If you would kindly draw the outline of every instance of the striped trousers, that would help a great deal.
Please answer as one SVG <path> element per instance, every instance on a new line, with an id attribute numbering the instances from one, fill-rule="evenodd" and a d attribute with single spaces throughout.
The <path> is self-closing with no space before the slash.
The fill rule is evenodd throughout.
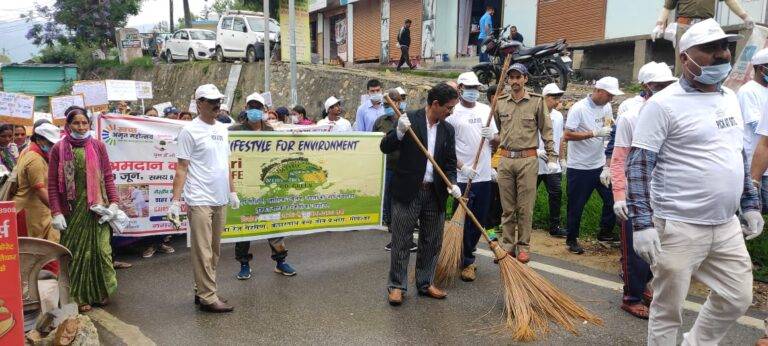
<path id="1" fill-rule="evenodd" d="M 426 190 L 420 188 L 415 198 L 408 203 L 404 203 L 394 199 L 392 200 L 391 223 L 390 229 L 392 242 L 388 289 L 398 288 L 407 291 L 407 274 L 410 255 L 410 249 L 413 239 L 413 230 L 418 219 L 420 226 L 416 264 L 416 286 L 419 291 L 425 291 L 433 282 L 434 273 L 441 245 L 445 214 L 444 209 L 439 207 L 433 188 Z"/>

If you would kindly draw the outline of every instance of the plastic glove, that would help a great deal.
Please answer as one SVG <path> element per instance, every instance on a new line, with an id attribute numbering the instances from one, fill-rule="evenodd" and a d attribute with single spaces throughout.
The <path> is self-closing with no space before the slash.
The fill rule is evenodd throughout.
<path id="1" fill-rule="evenodd" d="M 652 41 L 655 42 L 656 39 L 662 38 L 663 35 L 665 30 L 664 29 L 663 25 L 656 25 L 652 31 L 651 36 Z"/>
<path id="2" fill-rule="evenodd" d="M 101 216 L 98 222 L 100 224 L 102 224 L 108 221 L 114 216 L 112 212 L 108 208 L 98 204 L 96 204 L 90 207 L 91 212 L 92 211 L 96 214 L 100 216 Z"/>
<path id="3" fill-rule="evenodd" d="M 491 172 L 491 180 L 495 182 L 497 181 L 498 177 L 498 173 L 496 169 L 492 169 Z"/>
<path id="4" fill-rule="evenodd" d="M 180 215 L 181 211 L 181 207 L 179 202 L 174 200 L 169 208 L 167 216 L 168 219 L 178 231 L 179 227 L 180 229 L 181 224 Z"/>
<path id="5" fill-rule="evenodd" d="M 57 230 L 62 231 L 66 230 L 67 228 L 67 224 L 65 218 L 62 214 L 57 214 L 59 215 L 54 216 L 52 222 L 52 227 Z"/>
<path id="6" fill-rule="evenodd" d="M 746 18 L 743 19 L 745 28 L 749 30 L 753 29 L 755 25 L 754 22 L 754 21 L 751 17 L 747 15 Z"/>
<path id="7" fill-rule="evenodd" d="M 548 160 L 548 158 L 546 150 L 542 149 L 537 149 L 537 154 L 538 158 L 543 160 L 546 161 Z"/>
<path id="8" fill-rule="evenodd" d="M 566 159 L 561 159 L 560 162 L 561 169 L 563 173 L 566 173 L 567 171 L 567 163 Z"/>
<path id="9" fill-rule="evenodd" d="M 603 169 L 600 175 L 600 182 L 606 187 L 610 187 L 611 181 L 611 177 L 610 172 L 608 167 L 603 167 Z"/>
<path id="10" fill-rule="evenodd" d="M 628 210 L 627 205 L 625 200 L 621 200 L 623 201 L 616 201 L 613 206 L 613 209 L 616 216 L 622 221 L 627 221 L 628 219 Z"/>
<path id="11" fill-rule="evenodd" d="M 398 138 L 402 138 L 411 126 L 411 123 L 406 113 L 403 113 L 398 120 L 397 125 L 397 130 Z"/>
<path id="12" fill-rule="evenodd" d="M 109 212 L 111 213 L 113 217 L 117 216 L 117 215 L 120 210 L 117 204 L 115 203 L 111 203 L 108 208 Z"/>
<path id="13" fill-rule="evenodd" d="M 548 162 L 547 164 L 547 168 L 550 174 L 555 173 L 556 173 L 559 167 L 559 166 L 557 163 L 553 162 Z"/>
<path id="14" fill-rule="evenodd" d="M 462 194 L 461 190 L 458 185 L 453 185 L 447 189 L 450 195 L 457 199 L 461 198 Z"/>
<path id="15" fill-rule="evenodd" d="M 747 223 L 747 227 L 742 227 L 743 233 L 747 240 L 753 239 L 759 236 L 763 232 L 764 224 L 764 220 L 760 212 L 756 211 L 749 211 L 745 213 L 744 212 L 743 217 Z"/>
<path id="16" fill-rule="evenodd" d="M 658 256 L 661 251 L 660 239 L 657 230 L 654 228 L 648 228 L 641 231 L 637 231 L 633 232 L 633 247 L 636 253 L 650 265 L 655 265 Z"/>
<path id="17" fill-rule="evenodd" d="M 606 137 L 610 135 L 611 129 L 610 127 L 603 127 L 599 129 L 597 129 L 592 131 L 593 137 Z"/>
<path id="18" fill-rule="evenodd" d="M 495 134 L 493 133 L 493 129 L 490 127 L 483 127 L 481 130 L 481 136 L 484 138 L 489 141 L 493 139 Z"/>
<path id="19" fill-rule="evenodd" d="M 229 204 L 232 209 L 239 209 L 240 207 L 240 201 L 238 196 L 236 192 L 231 192 L 229 196 Z"/>
<path id="20" fill-rule="evenodd" d="M 478 172 L 469 165 L 467 164 L 466 164 L 462 166 L 460 170 L 461 174 L 469 179 L 473 179 L 477 176 Z"/>

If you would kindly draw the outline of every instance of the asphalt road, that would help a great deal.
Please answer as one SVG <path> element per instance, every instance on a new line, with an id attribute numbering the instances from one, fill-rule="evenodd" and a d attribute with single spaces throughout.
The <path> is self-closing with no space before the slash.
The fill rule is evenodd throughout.
<path id="1" fill-rule="evenodd" d="M 118 291 L 106 311 L 128 324 L 137 326 L 142 333 L 159 345 L 322 344 L 342 345 L 425 344 L 514 344 L 507 336 L 493 332 L 501 320 L 500 285 L 497 268 L 488 257 L 478 256 L 478 281 L 471 283 L 460 282 L 448 291 L 448 299 L 440 301 L 419 297 L 412 286 L 402 307 L 392 307 L 387 304 L 385 287 L 390 255 L 382 249 L 388 241 L 388 234 L 380 231 L 356 231 L 340 233 L 326 233 L 286 239 L 289 261 L 298 271 L 298 276 L 286 277 L 273 273 L 274 262 L 269 259 L 269 248 L 263 240 L 252 245 L 255 259 L 252 263 L 253 277 L 241 282 L 234 277 L 240 266 L 234 259 L 234 244 L 224 244 L 218 271 L 219 293 L 236 308 L 231 314 L 211 314 L 199 312 L 193 304 L 193 283 L 188 251 L 182 240 L 176 242 L 177 253 L 171 255 L 157 254 L 152 259 L 120 258 L 134 263 L 134 268 L 118 271 Z M 620 293 L 610 288 L 619 278 L 556 259 L 533 255 L 532 265 L 557 269 L 538 272 L 604 319 L 604 326 L 583 325 L 578 336 L 557 330 L 532 344 L 551 345 L 641 345 L 645 343 L 646 322 L 630 316 L 619 308 Z M 749 345 L 762 335 L 762 331 L 752 325 L 736 324 L 722 344 Z M 689 329 L 697 313 L 685 310 L 683 331 Z M 763 312 L 751 311 L 747 314 L 762 319 Z M 701 303 L 701 299 L 689 298 L 693 302 Z"/>

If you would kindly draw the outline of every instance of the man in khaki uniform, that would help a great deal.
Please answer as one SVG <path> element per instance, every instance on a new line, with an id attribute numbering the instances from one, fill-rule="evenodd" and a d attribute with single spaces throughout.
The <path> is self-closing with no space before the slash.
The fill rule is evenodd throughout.
<path id="1" fill-rule="evenodd" d="M 532 226 L 532 218 L 536 194 L 538 171 L 537 150 L 540 133 L 548 158 L 548 171 L 557 171 L 557 158 L 554 150 L 552 126 L 544 100 L 541 95 L 528 93 L 524 87 L 528 79 L 528 71 L 524 65 L 517 63 L 511 66 L 508 73 L 508 83 L 511 87 L 511 93 L 502 95 L 497 102 L 497 114 L 500 124 L 500 146 L 498 151 L 501 155 L 498 170 L 498 182 L 502 205 L 502 234 L 499 244 L 512 255 L 517 257 L 520 262 L 525 263 L 529 261 L 528 251 Z"/>

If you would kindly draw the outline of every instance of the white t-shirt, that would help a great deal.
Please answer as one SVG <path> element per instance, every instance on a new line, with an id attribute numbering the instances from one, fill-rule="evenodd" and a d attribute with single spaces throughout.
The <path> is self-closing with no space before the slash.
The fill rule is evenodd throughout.
<path id="1" fill-rule="evenodd" d="M 723 92 L 704 93 L 698 92 L 686 92 L 677 81 L 647 101 L 641 110 L 637 122 L 632 146 L 658 153 L 657 162 L 651 178 L 651 206 L 656 216 L 664 219 L 700 225 L 721 225 L 731 220 L 739 207 L 744 184 L 743 145 L 742 136 L 743 126 L 741 113 L 735 93 L 723 86 Z"/>
<path id="2" fill-rule="evenodd" d="M 642 96 L 638 95 L 637 95 L 633 97 L 625 100 L 619 105 L 617 115 L 622 115 L 622 114 L 638 105 L 642 104 L 646 101 L 645 100 Z"/>
<path id="3" fill-rule="evenodd" d="M 456 105 L 453 112 L 446 120 L 449 123 L 454 127 L 455 131 L 456 156 L 458 161 L 462 162 L 466 165 L 473 166 L 476 154 L 482 138 L 481 134 L 481 130 L 487 123 L 490 113 L 490 107 L 482 103 L 476 102 L 474 107 L 470 108 L 465 107 L 460 103 Z M 478 174 L 473 181 L 478 182 L 491 181 L 491 151 L 490 142 L 486 140 L 476 169 Z M 468 179 L 459 171 L 457 178 L 458 182 L 466 183 Z M 494 120 L 490 122 L 494 133 L 499 133 Z"/>
<path id="4" fill-rule="evenodd" d="M 595 105 L 590 96 L 587 97 L 575 103 L 568 112 L 568 116 L 565 124 L 565 128 L 571 131 L 578 132 L 590 132 L 608 125 L 604 122 L 606 118 L 612 118 L 612 110 L 610 102 L 603 106 Z M 603 143 L 603 138 L 594 137 L 579 141 L 568 141 L 568 158 L 567 162 L 568 168 L 583 170 L 588 170 L 600 168 L 605 165 L 605 149 Z"/>
<path id="5" fill-rule="evenodd" d="M 353 131 L 352 124 L 346 119 L 341 117 L 334 121 L 330 121 L 327 117 L 318 121 L 316 125 L 326 125 L 331 124 L 332 126 L 330 132 L 349 132 Z"/>
<path id="6" fill-rule="evenodd" d="M 186 181 L 184 187 L 184 197 L 187 204 L 194 206 L 219 206 L 226 205 L 229 200 L 229 158 L 230 154 L 227 125 L 217 122 L 213 125 L 205 123 L 199 117 L 194 119 L 180 131 L 178 138 L 178 146 L 177 159 L 190 160 Z"/>
<path id="7" fill-rule="evenodd" d="M 764 124 L 767 120 L 763 120 L 765 116 L 768 116 L 768 88 L 761 85 L 753 80 L 750 81 L 741 86 L 737 94 L 742 114 L 744 126 L 744 147 L 747 157 L 748 163 L 751 165 L 753 154 L 759 140 L 758 128 L 759 124 Z M 768 172 L 764 173 L 768 177 Z"/>
<path id="8" fill-rule="evenodd" d="M 553 108 L 549 113 L 552 122 L 553 144 L 555 153 L 559 155 L 560 148 L 564 130 L 564 118 L 561 112 Z M 547 167 L 547 161 L 538 158 L 539 166 L 538 174 L 541 175 L 546 174 L 561 173 L 562 171 L 559 164 L 556 171 L 551 173 Z M 545 149 L 544 143 L 539 133 L 539 144 L 538 149 L 543 150 Z"/>
<path id="9" fill-rule="evenodd" d="M 619 116 L 618 117 L 616 123 L 616 131 L 614 143 L 614 147 L 619 147 L 630 148 L 632 144 L 633 133 L 637 123 L 637 119 L 644 103 L 634 105 Z"/>

